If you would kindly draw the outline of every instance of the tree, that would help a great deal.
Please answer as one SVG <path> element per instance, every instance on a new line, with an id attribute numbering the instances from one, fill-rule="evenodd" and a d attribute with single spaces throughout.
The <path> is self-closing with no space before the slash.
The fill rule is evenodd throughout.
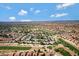
<path id="1" fill-rule="evenodd" d="M 47 48 L 52 49 L 52 46 L 48 46 Z"/>

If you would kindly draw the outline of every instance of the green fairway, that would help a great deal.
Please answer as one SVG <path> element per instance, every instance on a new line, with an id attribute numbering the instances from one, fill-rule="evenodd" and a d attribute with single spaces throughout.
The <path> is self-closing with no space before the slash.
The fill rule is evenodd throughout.
<path id="1" fill-rule="evenodd" d="M 79 50 L 77 49 L 72 45 L 67 42 L 66 42 L 60 38 L 57 43 L 59 44 L 63 44 L 65 47 L 69 47 L 68 48 L 78 54 L 76 55 L 79 55 Z"/>
<path id="2" fill-rule="evenodd" d="M 30 47 L 23 47 L 11 46 L 0 46 L 0 50 L 28 50 L 32 48 Z"/>
<path id="3" fill-rule="evenodd" d="M 57 52 L 60 52 L 62 55 L 67 56 L 71 56 L 69 52 L 65 51 L 63 48 L 59 48 L 54 50 Z"/>

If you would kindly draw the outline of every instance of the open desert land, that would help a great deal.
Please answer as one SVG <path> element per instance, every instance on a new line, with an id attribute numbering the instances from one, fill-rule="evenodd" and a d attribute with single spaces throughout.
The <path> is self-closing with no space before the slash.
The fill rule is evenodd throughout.
<path id="1" fill-rule="evenodd" d="M 52 22 L 29 22 L 31 23 L 25 22 L 12 22 L 8 23 L 6 22 L 2 22 L 4 23 L 0 23 L 0 55 L 3 56 L 79 56 L 79 25 L 78 21 L 77 23 L 72 22 L 74 23 L 66 23 L 62 22 L 64 23 Z"/>

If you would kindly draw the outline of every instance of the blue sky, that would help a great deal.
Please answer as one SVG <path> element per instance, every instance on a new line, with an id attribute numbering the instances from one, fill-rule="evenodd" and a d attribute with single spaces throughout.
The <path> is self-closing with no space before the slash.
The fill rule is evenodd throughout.
<path id="1" fill-rule="evenodd" d="M 27 21 L 56 21 L 59 20 L 57 21 L 62 20 L 79 20 L 79 4 L 75 3 L 77 4 L 73 3 L 0 3 L 0 21 L 24 21 L 22 22 Z"/>

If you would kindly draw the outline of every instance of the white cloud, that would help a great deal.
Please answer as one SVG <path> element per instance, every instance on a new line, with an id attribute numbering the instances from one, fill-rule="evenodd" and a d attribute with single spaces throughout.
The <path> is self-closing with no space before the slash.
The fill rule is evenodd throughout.
<path id="1" fill-rule="evenodd" d="M 33 14 L 37 14 L 41 12 L 42 11 L 37 9 L 31 8 L 30 7 L 30 11 L 33 12 L 35 13 Z"/>
<path id="2" fill-rule="evenodd" d="M 53 17 L 60 17 L 67 16 L 69 14 L 67 13 L 61 13 L 59 14 L 54 14 L 50 15 L 51 19 Z"/>
<path id="3" fill-rule="evenodd" d="M 9 6 L 0 6 L 2 8 L 10 10 L 13 8 Z"/>
<path id="4" fill-rule="evenodd" d="M 53 14 L 49 16 L 51 17 L 51 18 L 56 16 Z"/>
<path id="5" fill-rule="evenodd" d="M 62 13 L 60 14 L 56 14 L 56 18 L 57 17 L 67 16 L 69 14 L 67 13 Z"/>
<path id="6" fill-rule="evenodd" d="M 33 20 L 28 19 L 24 19 L 19 21 L 24 22 L 29 22 Z"/>
<path id="7" fill-rule="evenodd" d="M 35 10 L 35 14 L 37 14 L 41 12 L 40 10 Z"/>
<path id="8" fill-rule="evenodd" d="M 61 9 L 66 8 L 75 4 L 76 3 L 62 3 L 64 4 L 60 4 L 56 6 L 58 8 L 56 9 Z"/>
<path id="9" fill-rule="evenodd" d="M 33 11 L 34 9 L 35 8 L 30 8 L 30 11 Z"/>
<path id="10" fill-rule="evenodd" d="M 11 9 L 13 9 L 9 6 L 4 7 L 9 10 Z"/>
<path id="11" fill-rule="evenodd" d="M 22 9 L 21 9 L 18 14 L 18 15 L 23 16 L 27 14 L 28 12 Z"/>
<path id="12" fill-rule="evenodd" d="M 16 21 L 16 17 L 12 16 L 13 17 L 9 17 L 10 21 Z"/>

